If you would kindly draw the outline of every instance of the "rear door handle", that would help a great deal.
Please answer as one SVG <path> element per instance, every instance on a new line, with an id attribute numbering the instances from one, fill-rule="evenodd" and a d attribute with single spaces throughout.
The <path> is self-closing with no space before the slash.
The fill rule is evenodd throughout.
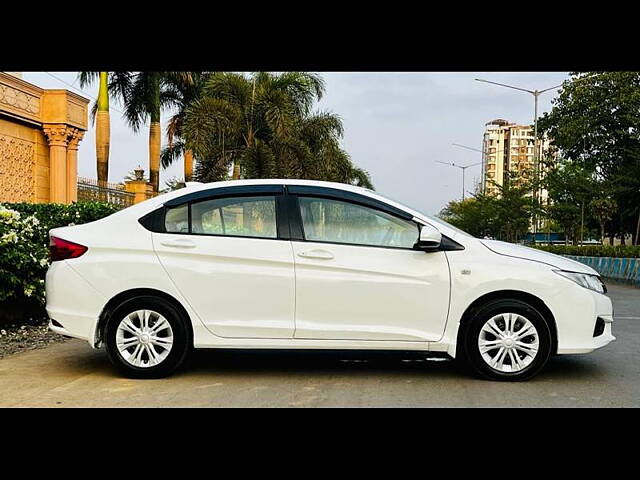
<path id="1" fill-rule="evenodd" d="M 193 248 L 197 246 L 193 241 L 186 239 L 173 239 L 171 240 L 160 241 L 161 245 L 168 247 L 177 248 Z"/>
<path id="2" fill-rule="evenodd" d="M 334 258 L 334 255 L 330 252 L 325 250 L 317 249 L 313 249 L 315 250 L 306 251 L 298 253 L 298 256 L 305 258 L 316 259 L 329 260 Z"/>

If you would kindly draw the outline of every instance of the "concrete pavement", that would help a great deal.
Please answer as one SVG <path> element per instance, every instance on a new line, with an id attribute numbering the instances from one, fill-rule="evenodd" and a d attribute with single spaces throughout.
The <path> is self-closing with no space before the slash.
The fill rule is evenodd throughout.
<path id="1" fill-rule="evenodd" d="M 490 382 L 471 378 L 457 369 L 453 361 L 393 354 L 251 351 L 197 351 L 190 365 L 167 380 L 132 380 L 119 377 L 110 364 L 103 350 L 94 351 L 83 341 L 73 340 L 43 349 L 14 355 L 0 360 L 0 406 L 54 406 L 63 407 L 86 406 L 192 406 L 285 407 L 320 406 L 328 407 L 413 406 L 640 406 L 640 288 L 609 284 L 609 293 L 613 300 L 615 312 L 614 333 L 618 340 L 603 349 L 587 355 L 553 357 L 545 371 L 529 382 L 517 383 Z"/>

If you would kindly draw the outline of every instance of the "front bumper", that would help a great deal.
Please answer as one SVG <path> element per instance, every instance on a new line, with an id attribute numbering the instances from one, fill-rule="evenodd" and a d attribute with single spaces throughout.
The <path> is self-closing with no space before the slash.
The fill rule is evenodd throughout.
<path id="1" fill-rule="evenodd" d="M 558 338 L 557 354 L 577 354 L 588 353 L 605 346 L 616 339 L 612 334 L 613 316 L 613 306 L 609 297 L 576 285 L 570 285 L 569 287 L 561 290 L 554 298 L 554 306 L 552 310 L 556 319 Z M 605 324 L 603 329 L 596 329 L 598 319 Z"/>
<path id="2" fill-rule="evenodd" d="M 580 354 L 593 352 L 595 350 L 604 347 L 616 339 L 612 332 L 612 318 L 606 319 L 601 316 L 605 322 L 603 333 L 594 337 L 589 341 L 582 344 L 584 345 L 558 348 L 558 354 Z"/>

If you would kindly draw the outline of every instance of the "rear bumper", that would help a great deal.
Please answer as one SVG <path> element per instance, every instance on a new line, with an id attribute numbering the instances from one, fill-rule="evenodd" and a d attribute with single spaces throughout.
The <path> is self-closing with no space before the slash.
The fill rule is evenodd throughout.
<path id="1" fill-rule="evenodd" d="M 46 310 L 50 319 L 55 321 L 58 325 L 54 325 L 50 320 L 49 327 L 53 332 L 72 337 L 86 340 L 93 346 L 94 333 L 102 306 L 106 303 L 106 298 L 98 292 L 86 281 L 65 260 L 52 263 L 47 273 L 45 282 L 46 294 Z"/>
<path id="2" fill-rule="evenodd" d="M 53 318 L 49 314 L 49 321 L 48 328 L 53 332 L 64 336 L 77 338 L 88 341 L 88 337 L 83 335 L 76 332 L 72 332 L 63 327 L 58 326 L 53 323 L 54 320 L 59 323 L 59 321 Z"/>

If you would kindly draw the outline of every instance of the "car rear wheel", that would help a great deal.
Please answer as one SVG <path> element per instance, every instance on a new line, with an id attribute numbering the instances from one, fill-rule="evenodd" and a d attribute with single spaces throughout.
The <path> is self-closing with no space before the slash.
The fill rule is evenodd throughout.
<path id="1" fill-rule="evenodd" d="M 468 366 L 476 373 L 485 378 L 497 380 L 512 381 L 526 380 L 537 374 L 547 364 L 551 351 L 551 333 L 545 318 L 532 306 L 520 300 L 503 300 L 491 301 L 477 311 L 465 329 L 463 339 L 463 355 Z"/>
<path id="2" fill-rule="evenodd" d="M 113 312 L 105 326 L 105 343 L 107 353 L 112 363 L 126 376 L 134 378 L 159 378 L 169 375 L 183 364 L 190 350 L 190 331 L 182 314 L 169 302 L 161 298 L 146 296 L 126 301 Z"/>

